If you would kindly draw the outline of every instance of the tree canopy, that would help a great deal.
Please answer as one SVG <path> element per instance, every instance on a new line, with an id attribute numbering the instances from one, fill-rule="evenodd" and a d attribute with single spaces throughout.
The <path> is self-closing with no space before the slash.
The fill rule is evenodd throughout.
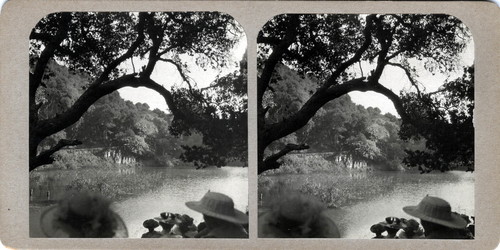
<path id="1" fill-rule="evenodd" d="M 216 12 L 143 12 L 139 13 L 119 12 L 62 12 L 48 15 L 39 22 L 30 34 L 30 113 L 30 171 L 41 165 L 52 163 L 53 153 L 66 146 L 82 144 L 80 140 L 61 137 L 51 147 L 44 149 L 39 147 L 43 140 L 76 123 L 96 101 L 123 87 L 144 87 L 154 90 L 163 96 L 173 117 L 172 123 L 182 123 L 187 127 L 207 120 L 185 111 L 186 106 L 180 102 L 193 97 L 205 99 L 190 99 L 204 109 L 219 100 L 206 100 L 207 96 L 216 97 L 218 93 L 207 94 L 207 90 L 200 89 L 187 75 L 189 64 L 194 63 L 203 68 L 224 68 L 231 62 L 231 50 L 243 35 L 242 29 L 230 16 Z M 166 63 L 174 65 L 184 82 L 184 87 L 170 90 L 150 78 L 158 63 Z M 69 72 L 81 76 L 70 81 L 52 77 L 58 72 L 50 72 L 49 65 L 55 62 L 69 68 Z M 153 119 L 147 118 L 136 124 L 134 134 L 139 136 L 156 132 Z M 71 85 L 64 97 L 58 100 L 49 92 L 60 90 L 46 86 L 51 80 L 60 85 Z M 120 131 L 127 140 L 142 140 L 125 131 Z M 126 61 L 132 62 L 132 70 L 127 71 L 120 65 Z M 142 60 L 146 64 L 141 68 L 135 68 L 133 60 Z M 105 126 L 116 127 L 118 123 L 114 121 Z M 189 61 L 184 61 L 180 55 L 187 55 Z M 133 123 L 138 120 L 132 116 L 128 122 Z M 233 78 L 241 77 L 239 71 L 236 71 Z M 239 107 L 238 112 L 242 112 L 245 107 Z M 146 107 L 135 106 L 135 108 L 146 109 Z M 136 148 L 137 153 L 144 149 Z"/>
<path id="2" fill-rule="evenodd" d="M 421 139 L 425 141 L 426 150 L 405 150 L 408 154 L 404 161 L 407 165 L 417 167 L 423 172 L 429 172 L 433 170 L 445 171 L 460 167 L 464 167 L 470 171 L 474 171 L 474 127 L 473 122 L 474 100 L 474 67 L 471 66 L 464 69 L 463 77 L 447 82 L 434 92 L 419 95 L 415 93 L 406 93 L 403 97 L 406 112 L 412 116 L 413 123 L 403 125 L 401 132 L 401 137 L 406 140 L 414 139 L 415 140 Z"/>
<path id="3" fill-rule="evenodd" d="M 459 59 L 460 53 L 465 49 L 471 38 L 467 27 L 456 18 L 446 15 L 397 15 L 393 14 L 377 15 L 286 14 L 277 16 L 264 25 L 258 36 L 258 81 L 257 89 L 258 129 L 259 133 L 258 150 L 259 173 L 278 167 L 277 160 L 285 153 L 297 149 L 305 149 L 307 145 L 299 144 L 294 147 L 288 144 L 280 151 L 267 150 L 272 143 L 288 136 L 308 124 L 312 119 L 327 103 L 353 91 L 373 91 L 381 94 L 391 100 L 400 116 L 403 124 L 412 124 L 415 117 L 409 114 L 406 96 L 416 92 L 420 99 L 425 84 L 418 81 L 419 72 L 415 62 L 423 64 L 426 72 L 447 74 L 461 70 Z M 314 86 L 298 88 L 296 93 L 301 92 L 301 102 L 289 107 L 289 112 L 278 118 L 273 113 L 273 108 L 280 105 L 280 96 L 276 92 L 281 91 L 275 83 L 290 84 L 293 80 L 281 81 L 279 74 L 281 64 L 289 67 L 303 75 L 304 79 L 313 79 Z M 379 82 L 381 77 L 387 67 L 395 67 L 404 71 L 412 87 L 408 93 L 395 93 Z M 363 62 L 367 62 L 375 66 L 371 72 L 357 72 L 352 68 Z M 373 125 L 372 130 L 376 135 L 380 127 Z M 310 84 L 305 80 L 304 85 Z"/>

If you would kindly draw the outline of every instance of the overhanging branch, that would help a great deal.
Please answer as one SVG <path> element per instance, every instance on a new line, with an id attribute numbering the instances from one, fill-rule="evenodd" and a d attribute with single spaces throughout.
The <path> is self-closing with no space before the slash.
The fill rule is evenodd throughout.
<path id="1" fill-rule="evenodd" d="M 72 146 L 81 145 L 82 143 L 81 141 L 77 140 L 75 140 L 61 139 L 56 145 L 49 149 L 40 153 L 40 154 L 36 156 L 35 162 L 34 164 L 30 163 L 30 167 L 29 171 L 31 171 L 37 167 L 43 165 L 50 164 L 54 162 L 53 154 L 58 151 L 64 147 L 68 146 Z"/>
<path id="2" fill-rule="evenodd" d="M 280 164 L 276 161 L 280 158 L 285 155 L 289 153 L 289 152 L 302 150 L 309 149 L 309 145 L 305 144 L 286 144 L 286 146 L 278 152 L 268 157 L 264 160 L 264 164 L 265 168 L 259 168 L 258 170 L 258 174 L 271 169 L 276 169 L 280 167 Z"/>
<path id="3" fill-rule="evenodd" d="M 273 37 L 267 37 L 261 36 L 259 35 L 257 39 L 257 43 L 263 43 L 272 45 L 276 45 L 280 44 L 281 40 L 279 38 Z"/>
<path id="4" fill-rule="evenodd" d="M 53 56 L 55 52 L 58 48 L 61 42 L 67 37 L 68 25 L 70 22 L 71 14 L 67 12 L 62 14 L 59 24 L 58 30 L 55 36 L 53 36 L 45 46 L 45 49 L 41 52 L 40 56 L 37 61 L 32 74 L 30 74 L 29 82 L 30 84 L 30 97 L 30 102 L 34 103 L 36 92 L 42 81 L 43 76 L 47 65 L 49 61 Z"/>
<path id="5" fill-rule="evenodd" d="M 298 15 L 291 15 L 290 20 L 286 33 L 285 38 L 277 45 L 273 47 L 273 51 L 269 57 L 266 61 L 263 68 L 262 73 L 258 78 L 257 85 L 257 100 L 260 105 L 263 96 L 268 87 L 273 73 L 276 66 L 282 58 L 283 54 L 287 51 L 287 49 L 293 42 L 297 33 L 296 27 L 298 26 L 299 19 Z"/>
<path id="6" fill-rule="evenodd" d="M 410 71 L 405 67 L 401 64 L 397 63 L 393 63 L 389 62 L 386 64 L 389 65 L 397 67 L 403 70 L 405 73 L 412 86 L 413 86 L 416 88 L 418 96 L 421 97 L 422 95 L 419 87 L 418 84 L 413 78 Z"/>
<path id="7" fill-rule="evenodd" d="M 78 121 L 83 114 L 87 111 L 90 106 L 102 97 L 124 87 L 145 87 L 154 90 L 163 96 L 169 108 L 173 115 L 183 117 L 183 113 L 178 111 L 174 102 L 171 92 L 164 88 L 163 86 L 148 78 L 143 77 L 137 78 L 135 74 L 129 74 L 123 76 L 86 90 L 75 102 L 72 106 L 58 116 L 53 118 L 39 121 L 33 132 L 41 138 L 45 138 L 45 137 L 58 132 Z"/>
<path id="8" fill-rule="evenodd" d="M 139 13 L 139 20 L 137 28 L 138 35 L 136 39 L 125 53 L 114 60 L 105 68 L 103 72 L 91 85 L 91 87 L 98 85 L 108 80 L 109 75 L 112 71 L 114 69 L 120 64 L 127 59 L 132 57 L 137 48 L 144 42 L 145 37 L 144 33 L 145 25 L 145 13 Z"/>
<path id="9" fill-rule="evenodd" d="M 326 82 L 322 86 L 322 88 L 326 89 L 335 84 L 338 78 L 345 70 L 356 62 L 360 61 L 361 57 L 367 50 L 372 42 L 372 35 L 371 35 L 373 27 L 373 20 L 375 17 L 375 15 L 369 15 L 366 19 L 366 25 L 363 31 L 363 36 L 364 34 L 365 39 L 362 45 L 356 52 L 353 57 L 349 59 L 341 64 L 339 66 L 332 74 Z"/>

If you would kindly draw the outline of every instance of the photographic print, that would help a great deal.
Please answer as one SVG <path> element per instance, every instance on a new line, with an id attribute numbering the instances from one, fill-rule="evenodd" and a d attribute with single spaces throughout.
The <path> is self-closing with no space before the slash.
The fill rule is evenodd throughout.
<path id="1" fill-rule="evenodd" d="M 58 12 L 46 16 L 33 27 L 29 39 L 29 236 L 35 238 L 53 237 L 58 238 L 248 238 L 247 62 L 246 55 L 247 40 L 242 27 L 229 15 L 218 12 Z"/>
<path id="2" fill-rule="evenodd" d="M 257 37 L 258 188 L 258 238 L 437 239 L 474 239 L 474 103 L 474 42 L 470 30 L 458 19 L 451 15 L 389 14 L 282 14 L 274 17 L 263 26 Z"/>

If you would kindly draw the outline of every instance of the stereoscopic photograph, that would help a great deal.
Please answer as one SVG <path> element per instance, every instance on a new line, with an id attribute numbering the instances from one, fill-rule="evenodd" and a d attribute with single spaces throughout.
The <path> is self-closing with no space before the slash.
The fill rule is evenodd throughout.
<path id="1" fill-rule="evenodd" d="M 474 42 L 470 29 L 452 15 L 387 14 L 282 14 L 274 17 L 263 26 L 257 37 L 258 189 L 258 238 L 339 238 L 362 239 L 475 239 L 474 156 Z"/>
<path id="2" fill-rule="evenodd" d="M 36 238 L 248 238 L 247 61 L 246 57 L 247 39 L 243 29 L 231 16 L 218 12 L 58 12 L 46 16 L 38 22 L 29 35 L 29 237 Z"/>

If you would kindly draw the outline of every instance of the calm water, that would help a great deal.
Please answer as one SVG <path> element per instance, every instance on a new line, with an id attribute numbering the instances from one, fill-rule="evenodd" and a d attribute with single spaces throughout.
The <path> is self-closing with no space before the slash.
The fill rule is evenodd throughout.
<path id="1" fill-rule="evenodd" d="M 115 211 L 121 215 L 125 222 L 129 231 L 129 236 L 133 238 L 137 238 L 147 231 L 142 225 L 144 220 L 159 216 L 160 212 L 171 212 L 183 214 L 187 214 L 194 218 L 194 223 L 196 224 L 202 221 L 202 215 L 186 207 L 184 202 L 189 201 L 199 200 L 208 190 L 223 193 L 231 197 L 235 203 L 235 207 L 241 211 L 245 212 L 248 205 L 248 181 L 247 176 L 248 168 L 223 168 L 219 169 L 196 170 L 194 169 L 152 169 L 149 171 L 160 171 L 166 176 L 164 185 L 153 191 L 144 194 L 138 197 L 129 199 L 115 204 Z"/>
<path id="2" fill-rule="evenodd" d="M 142 225 L 144 220 L 159 216 L 160 212 L 170 212 L 183 214 L 187 214 L 194 218 L 195 225 L 202 220 L 202 215 L 192 210 L 188 209 L 185 205 L 186 201 L 200 200 L 208 190 L 223 193 L 231 197 L 235 203 L 235 207 L 241 211 L 245 212 L 248 205 L 248 168 L 224 167 L 219 169 L 203 169 L 199 170 L 193 169 L 151 168 L 145 168 L 135 172 L 134 175 L 138 178 L 143 178 L 143 176 L 148 176 L 152 173 L 164 179 L 163 184 L 159 185 L 151 191 L 138 195 L 136 195 L 122 201 L 113 203 L 113 210 L 122 216 L 129 232 L 129 237 L 134 238 L 140 238 L 142 234 L 147 231 Z M 30 237 L 41 237 L 41 232 L 38 224 L 40 212 L 48 205 L 38 203 L 30 207 Z M 52 197 L 56 200 L 57 193 L 65 191 L 56 187 L 63 185 L 55 185 Z M 51 171 L 43 175 L 52 175 L 57 174 L 57 171 Z"/>
<path id="3" fill-rule="evenodd" d="M 342 232 L 342 238 L 366 239 L 371 238 L 375 235 L 368 230 L 372 225 L 384 220 L 388 216 L 402 217 L 408 219 L 413 217 L 403 212 L 402 207 L 410 205 L 417 205 L 425 195 L 441 197 L 449 202 L 453 211 L 470 215 L 474 215 L 474 175 L 470 173 L 452 171 L 448 173 L 432 173 L 427 175 L 423 175 L 416 173 L 383 173 L 395 176 L 395 190 L 375 199 L 369 200 L 350 207 L 338 209 L 332 209 L 327 212 L 337 223 Z M 408 178 L 419 179 L 419 182 L 409 184 Z"/>
<path id="4" fill-rule="evenodd" d="M 371 177 L 377 177 L 377 175 L 390 176 L 395 188 L 393 191 L 381 194 L 377 197 L 364 200 L 354 205 L 341 208 L 327 210 L 326 212 L 337 224 L 341 232 L 342 238 L 363 239 L 370 239 L 375 235 L 369 231 L 370 226 L 379 222 L 383 221 L 385 217 L 392 216 L 400 217 L 409 219 L 414 218 L 403 212 L 402 207 L 409 205 L 417 205 L 424 196 L 428 195 L 440 197 L 448 201 L 451 205 L 453 211 L 470 215 L 474 215 L 474 174 L 455 171 L 451 171 L 446 173 L 435 173 L 423 174 L 407 172 L 378 172 L 368 173 L 365 180 L 369 182 Z M 305 174 L 299 178 L 313 180 L 315 174 Z M 344 178 L 353 178 L 347 176 Z"/>

